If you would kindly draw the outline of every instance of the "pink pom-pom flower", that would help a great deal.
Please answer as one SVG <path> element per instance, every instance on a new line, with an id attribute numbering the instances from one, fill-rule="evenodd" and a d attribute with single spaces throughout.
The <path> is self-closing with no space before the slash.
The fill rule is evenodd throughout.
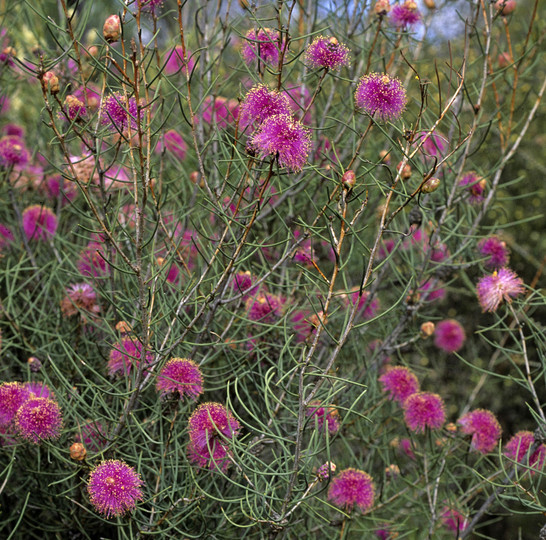
<path id="1" fill-rule="evenodd" d="M 464 329 L 458 321 L 451 319 L 440 321 L 437 325 L 436 324 L 434 343 L 437 347 L 449 353 L 455 352 L 461 349 L 466 339 Z"/>
<path id="2" fill-rule="evenodd" d="M 347 510 L 351 510 L 355 505 L 363 512 L 367 512 L 372 508 L 375 496 L 375 488 L 372 477 L 363 471 L 352 468 L 349 468 L 342 471 L 331 481 L 327 497 L 331 501 L 336 505 Z"/>
<path id="3" fill-rule="evenodd" d="M 121 516 L 133 510 L 137 502 L 143 499 L 143 494 L 141 489 L 143 482 L 140 476 L 133 467 L 120 460 L 106 460 L 97 465 L 90 473 L 87 486 L 87 490 L 92 504 L 96 510 L 108 518 Z"/>
<path id="4" fill-rule="evenodd" d="M 415 374 L 408 368 L 404 366 L 396 366 L 388 368 L 387 369 L 384 374 L 379 377 L 379 380 L 383 387 L 383 391 L 389 393 L 389 398 L 401 404 L 411 395 L 419 391 L 419 382 Z"/>
<path id="5" fill-rule="evenodd" d="M 471 443 L 471 447 L 475 450 L 483 454 L 491 452 L 496 446 L 502 432 L 501 426 L 495 416 L 491 411 L 483 409 L 477 409 L 462 416 L 457 422 L 462 426 L 461 431 L 467 435 L 472 435 Z"/>
<path id="6" fill-rule="evenodd" d="M 56 232 L 58 223 L 56 215 L 50 208 L 39 205 L 33 205 L 26 208 L 22 214 L 22 219 L 23 229 L 28 239 L 45 240 L 43 241 L 53 238 Z"/>
<path id="7" fill-rule="evenodd" d="M 410 430 L 419 433 L 424 432 L 427 427 L 434 430 L 440 429 L 446 421 L 445 405 L 441 397 L 437 394 L 425 392 L 418 392 L 408 396 L 403 405 L 405 422 Z"/>
<path id="8" fill-rule="evenodd" d="M 508 268 L 502 268 L 490 275 L 485 276 L 480 279 L 477 285 L 477 294 L 481 307 L 484 312 L 495 312 L 503 300 L 509 303 L 516 297 L 524 292 L 523 282 L 514 271 Z"/>
<path id="9" fill-rule="evenodd" d="M 355 92 L 355 103 L 357 108 L 374 117 L 382 121 L 394 121 L 400 118 L 405 108 L 407 102 L 406 91 L 399 80 L 386 74 L 371 73 L 361 78 Z"/>
<path id="10" fill-rule="evenodd" d="M 338 69 L 349 64 L 349 50 L 344 44 L 339 42 L 335 37 L 329 37 L 317 36 L 307 48 L 305 55 L 305 61 L 308 66 L 315 68 Z"/>
<path id="11" fill-rule="evenodd" d="M 22 404 L 15 415 L 15 425 L 19 436 L 24 439 L 35 444 L 39 444 L 43 440 L 60 438 L 60 433 L 62 426 L 62 417 L 60 408 L 56 401 L 43 397 L 31 397 Z"/>
<path id="12" fill-rule="evenodd" d="M 202 467 L 206 467 L 212 470 L 219 468 L 224 471 L 228 468 L 230 461 L 228 456 L 230 455 L 226 439 L 231 440 L 239 434 L 240 425 L 236 418 L 220 403 L 207 402 L 201 405 L 194 411 L 188 422 L 190 441 L 188 448 L 188 458 L 194 463 Z"/>
<path id="13" fill-rule="evenodd" d="M 251 147 L 261 155 L 262 159 L 270 155 L 274 157 L 278 157 L 279 166 L 284 167 L 294 172 L 300 171 L 306 163 L 311 147 L 311 138 L 309 130 L 300 122 L 296 120 L 289 114 L 276 114 L 265 119 L 251 139 L 250 143 Z"/>
<path id="14" fill-rule="evenodd" d="M 185 396 L 195 400 L 203 391 L 203 379 L 201 371 L 198 365 L 190 359 L 182 358 L 171 358 L 164 366 L 161 370 L 157 378 L 156 388 L 162 395 L 175 394 L 181 399 Z"/>
<path id="15" fill-rule="evenodd" d="M 14 419 L 18 409 L 30 397 L 30 392 L 26 386 L 18 382 L 5 382 L 0 385 L 0 427 L 10 425 Z"/>

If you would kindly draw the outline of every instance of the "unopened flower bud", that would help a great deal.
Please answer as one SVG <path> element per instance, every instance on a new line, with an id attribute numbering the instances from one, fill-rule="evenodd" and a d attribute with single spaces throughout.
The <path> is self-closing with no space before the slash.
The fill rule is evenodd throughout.
<path id="1" fill-rule="evenodd" d="M 190 181 L 194 184 L 199 185 L 199 187 L 203 188 L 205 187 L 205 183 L 201 176 L 200 172 L 198 171 L 194 171 L 189 175 Z"/>
<path id="2" fill-rule="evenodd" d="M 121 33 L 121 24 L 120 19 L 118 15 L 110 15 L 105 21 L 103 28 L 103 35 L 105 39 L 108 43 L 113 43 L 118 41 L 120 37 Z"/>
<path id="3" fill-rule="evenodd" d="M 415 1 L 413 0 L 406 0 L 403 5 L 403 7 L 407 9 L 407 10 L 414 11 L 417 9 L 417 5 Z"/>
<path id="4" fill-rule="evenodd" d="M 91 57 L 97 57 L 99 53 L 99 50 L 97 46 L 90 46 L 87 51 L 88 56 Z"/>
<path id="5" fill-rule="evenodd" d="M 353 188 L 356 182 L 356 175 L 354 171 L 352 170 L 348 170 L 343 174 L 342 181 L 343 187 L 348 190 L 354 189 Z"/>
<path id="6" fill-rule="evenodd" d="M 374 10 L 375 14 L 379 16 L 383 16 L 389 13 L 391 9 L 390 5 L 389 0 L 378 0 L 374 6 Z"/>
<path id="7" fill-rule="evenodd" d="M 158 257 L 156 260 L 156 261 L 158 265 L 159 266 L 163 266 L 163 265 L 165 261 L 166 260 L 162 257 Z"/>
<path id="8" fill-rule="evenodd" d="M 120 321 L 116 324 L 115 329 L 123 335 L 125 335 L 131 333 L 132 329 L 130 325 L 125 321 Z"/>
<path id="9" fill-rule="evenodd" d="M 435 331 L 435 325 L 432 321 L 423 322 L 420 328 L 421 336 L 424 340 L 425 339 L 433 335 Z"/>
<path id="10" fill-rule="evenodd" d="M 400 473 L 400 468 L 395 464 L 391 464 L 385 468 L 385 473 L 387 478 L 396 478 Z"/>
<path id="11" fill-rule="evenodd" d="M 421 190 L 422 193 L 431 193 L 437 190 L 441 183 L 440 179 L 433 177 L 434 178 L 430 178 L 422 185 Z"/>
<path id="12" fill-rule="evenodd" d="M 516 7 L 516 3 L 515 0 L 497 0 L 495 6 L 497 10 L 501 15 L 505 16 L 510 14 L 514 11 Z"/>
<path id="13" fill-rule="evenodd" d="M 331 462 L 327 462 L 318 468 L 316 474 L 319 481 L 327 480 L 336 470 L 336 466 L 335 463 Z"/>
<path id="14" fill-rule="evenodd" d="M 43 74 L 42 80 L 42 84 L 45 91 L 49 90 L 53 94 L 57 94 L 60 90 L 59 86 L 59 82 L 58 78 L 55 73 L 51 71 L 48 71 Z"/>
<path id="15" fill-rule="evenodd" d="M 512 63 L 510 55 L 508 52 L 503 52 L 505 53 L 500 53 L 497 58 L 497 61 L 498 65 L 501 69 L 506 67 Z"/>
<path id="16" fill-rule="evenodd" d="M 70 447 L 70 458 L 78 461 L 81 461 L 85 459 L 87 452 L 83 444 L 79 443 L 73 443 Z"/>
<path id="17" fill-rule="evenodd" d="M 2 53 L 5 57 L 6 58 L 12 57 L 12 58 L 16 57 L 16 49 L 10 46 L 6 46 L 2 51 Z"/>
<path id="18" fill-rule="evenodd" d="M 401 178 L 405 180 L 409 179 L 411 177 L 412 171 L 411 166 L 407 162 L 402 168 L 402 162 L 400 162 L 397 167 L 397 171 L 401 170 L 400 175 L 401 173 Z"/>
<path id="19" fill-rule="evenodd" d="M 436 8 L 436 5 L 434 0 L 424 0 L 425 5 L 428 9 L 433 10 Z"/>
<path id="20" fill-rule="evenodd" d="M 445 429 L 450 433 L 456 433 L 458 428 L 457 429 L 457 425 L 454 423 L 451 422 L 446 424 Z"/>
<path id="21" fill-rule="evenodd" d="M 390 164 L 390 152 L 387 150 L 382 150 L 381 152 L 380 150 L 379 156 L 382 162 L 387 163 L 385 164 Z"/>
<path id="22" fill-rule="evenodd" d="M 27 363 L 31 372 L 35 373 L 41 370 L 42 364 L 40 360 L 36 357 L 32 356 L 27 359 Z"/>

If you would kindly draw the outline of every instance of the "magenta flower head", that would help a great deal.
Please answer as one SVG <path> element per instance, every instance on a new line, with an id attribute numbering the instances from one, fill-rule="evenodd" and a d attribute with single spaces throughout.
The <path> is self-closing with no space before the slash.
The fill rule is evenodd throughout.
<path id="1" fill-rule="evenodd" d="M 87 486 L 87 490 L 92 504 L 96 510 L 108 518 L 121 516 L 133 510 L 137 502 L 143 499 L 143 494 L 141 488 L 144 482 L 134 468 L 119 460 L 106 460 L 97 465 L 90 473 Z"/>
<path id="2" fill-rule="evenodd" d="M 360 292 L 358 286 L 349 294 L 350 302 L 351 306 L 357 305 L 357 313 L 366 320 L 372 319 L 376 314 L 380 306 L 379 299 L 375 298 L 369 301 L 369 297 L 370 293 L 367 291 L 363 291 L 362 296 L 360 296 Z"/>
<path id="3" fill-rule="evenodd" d="M 22 384 L 18 382 L 5 382 L 0 385 L 0 426 L 6 426 L 12 423 L 19 408 L 25 401 L 31 397 L 28 389 Z"/>
<path id="4" fill-rule="evenodd" d="M 456 510 L 450 508 L 446 506 L 443 510 L 441 516 L 442 521 L 445 527 L 454 533 L 462 533 L 467 526 L 468 522 L 467 518 L 460 512 Z"/>
<path id="5" fill-rule="evenodd" d="M 245 97 L 242 103 L 241 110 L 241 121 L 243 126 L 249 124 L 257 127 L 267 118 L 279 114 L 290 114 L 291 111 L 288 98 L 286 95 L 275 90 L 270 90 L 264 85 L 258 85 L 250 90 Z"/>
<path id="6" fill-rule="evenodd" d="M 225 439 L 233 439 L 239 434 L 240 424 L 232 414 L 220 403 L 207 402 L 201 405 L 194 411 L 189 420 L 189 427 L 190 443 L 188 447 L 189 460 L 202 467 L 206 467 L 212 470 L 218 468 L 224 471 L 229 467 L 229 450 Z"/>
<path id="7" fill-rule="evenodd" d="M 280 52 L 279 43 L 279 32 L 268 28 L 259 29 L 257 33 L 254 29 L 249 30 L 245 37 L 241 52 L 243 59 L 247 65 L 250 65 L 258 59 L 262 62 L 273 66 L 277 66 Z"/>
<path id="8" fill-rule="evenodd" d="M 24 385 L 29 392 L 29 397 L 43 397 L 53 399 L 54 397 L 53 393 L 45 383 L 39 382 L 28 382 Z"/>
<path id="9" fill-rule="evenodd" d="M 355 93 L 355 104 L 357 108 L 379 120 L 384 121 L 388 120 L 393 121 L 398 120 L 401 116 L 407 103 L 406 90 L 397 78 L 392 78 L 386 74 L 371 73 L 363 76 L 360 80 Z"/>
<path id="10" fill-rule="evenodd" d="M 307 48 L 305 55 L 305 63 L 309 66 L 313 68 L 339 69 L 343 66 L 348 66 L 350 58 L 349 50 L 344 44 L 339 42 L 334 36 L 328 38 L 321 36 L 315 38 L 311 44 Z"/>
<path id="11" fill-rule="evenodd" d="M 466 339 L 465 332 L 461 324 L 457 321 L 452 319 L 447 319 L 436 324 L 434 343 L 437 347 L 449 353 L 459 351 L 462 347 Z"/>
<path id="12" fill-rule="evenodd" d="M 502 432 L 501 426 L 495 416 L 491 411 L 483 409 L 477 409 L 462 416 L 457 422 L 462 426 L 461 431 L 467 435 L 472 435 L 471 448 L 483 454 L 490 452 L 495 448 Z"/>
<path id="13" fill-rule="evenodd" d="M 157 12 L 163 5 L 163 0 L 137 0 L 137 4 L 138 8 L 140 8 L 142 12 L 148 12 L 153 14 Z"/>
<path id="14" fill-rule="evenodd" d="M 314 401 L 310 403 L 306 413 L 307 416 L 312 416 L 311 422 L 314 424 L 316 420 L 319 431 L 323 431 L 324 427 L 328 430 L 329 434 L 333 435 L 339 431 L 339 414 L 337 409 L 332 406 L 325 407 L 318 401 Z"/>
<path id="15" fill-rule="evenodd" d="M 132 368 L 138 369 L 142 356 L 142 343 L 134 338 L 126 337 L 114 345 L 109 354 L 108 369 L 110 376 L 118 374 L 128 376 Z M 146 363 L 152 362 L 153 357 L 152 352 L 146 352 Z"/>
<path id="16" fill-rule="evenodd" d="M 170 153 L 173 157 L 180 161 L 185 160 L 187 149 L 187 145 L 180 134 L 173 129 L 166 131 L 163 137 L 163 142 L 161 139 L 156 147 L 156 152 L 161 153 L 164 146 L 168 154 Z"/>
<path id="17" fill-rule="evenodd" d="M 185 395 L 192 399 L 196 399 L 203 391 L 203 379 L 201 371 L 198 365 L 190 359 L 182 358 L 171 358 L 164 366 L 161 370 L 157 378 L 156 389 L 163 395 L 174 393 L 182 400 Z"/>
<path id="18" fill-rule="evenodd" d="M 493 274 L 482 277 L 477 284 L 477 294 L 481 307 L 484 312 L 495 312 L 503 300 L 510 303 L 514 297 L 518 296 L 524 292 L 523 282 L 514 271 L 508 268 L 502 268 L 497 272 L 496 270 Z"/>
<path id="19" fill-rule="evenodd" d="M 252 321 L 259 322 L 265 324 L 273 324 L 279 320 L 282 317 L 284 304 L 284 298 L 276 295 L 265 292 L 259 292 L 256 296 L 248 297 L 246 303 L 248 318 Z"/>
<path id="20" fill-rule="evenodd" d="M 97 299 L 96 294 L 92 286 L 86 283 L 70 284 L 66 289 L 66 295 L 61 301 L 60 305 L 62 313 L 66 318 L 77 314 L 81 311 L 87 312 L 94 315 L 100 313 L 100 308 L 97 303 Z"/>
<path id="21" fill-rule="evenodd" d="M 441 397 L 437 394 L 425 392 L 418 392 L 408 396 L 403 405 L 405 422 L 410 430 L 419 433 L 424 432 L 426 427 L 436 430 L 442 427 L 446 419 L 445 406 Z"/>
<path id="22" fill-rule="evenodd" d="M 484 238 L 477 243 L 478 252 L 487 259 L 484 262 L 485 266 L 491 269 L 498 269 L 506 266 L 509 261 L 509 251 L 506 243 L 495 236 L 490 236 L 492 237 Z"/>
<path id="23" fill-rule="evenodd" d="M 363 471 L 352 468 L 349 468 L 342 471 L 331 481 L 327 497 L 331 501 L 336 505 L 346 510 L 351 510 L 355 505 L 363 512 L 367 512 L 372 508 L 375 496 L 375 488 L 372 477 Z"/>
<path id="24" fill-rule="evenodd" d="M 60 435 L 60 431 L 62 427 L 62 417 L 60 408 L 56 401 L 43 397 L 31 397 L 22 404 L 18 410 L 15 417 L 15 425 L 19 436 L 27 441 L 38 444 L 43 440 L 52 439 L 57 439 Z"/>
<path id="25" fill-rule="evenodd" d="M 311 138 L 309 130 L 300 122 L 296 120 L 289 114 L 278 114 L 273 116 L 266 118 L 251 139 L 251 146 L 260 153 L 262 158 L 270 155 L 278 157 L 279 166 L 285 167 L 294 172 L 300 171 L 306 163 L 311 147 Z"/>
<path id="26" fill-rule="evenodd" d="M 301 343 L 310 340 L 316 335 L 318 328 L 326 322 L 323 311 L 316 312 L 305 310 L 295 310 L 291 315 L 290 320 L 295 336 L 296 342 Z"/>
<path id="27" fill-rule="evenodd" d="M 74 95 L 67 95 L 65 99 L 64 106 L 64 111 L 68 119 L 72 121 L 86 116 L 87 112 L 85 105 L 79 98 Z"/>
<path id="28" fill-rule="evenodd" d="M 121 93 L 115 92 L 103 98 L 100 114 L 102 124 L 120 132 L 126 131 L 130 125 L 132 130 L 137 129 L 137 121 L 138 111 L 136 97 L 130 97 L 126 99 Z"/>
<path id="29" fill-rule="evenodd" d="M 485 198 L 484 195 L 486 184 L 486 180 L 477 175 L 475 172 L 470 172 L 464 176 L 459 182 L 459 186 L 464 187 L 468 194 L 468 201 L 472 204 L 479 204 L 483 202 Z"/>
<path id="30" fill-rule="evenodd" d="M 184 57 L 183 50 L 182 46 L 176 46 L 169 54 L 165 62 L 164 71 L 167 75 L 171 75 L 177 73 L 186 73 L 186 67 L 189 67 L 190 73 L 195 65 L 195 60 L 192 58 L 190 58 L 189 52 L 186 48 L 186 58 L 188 58 L 187 62 L 184 61 Z"/>
<path id="31" fill-rule="evenodd" d="M 519 431 L 507 442 L 504 448 L 504 455 L 510 459 L 517 462 L 541 470 L 543 466 L 546 455 L 546 446 L 543 442 L 532 454 L 530 451 L 531 447 L 535 441 L 533 433 L 529 431 Z"/>
<path id="32" fill-rule="evenodd" d="M 423 143 L 420 150 L 424 155 L 434 157 L 441 158 L 444 154 L 448 147 L 448 139 L 442 134 L 433 132 Z M 424 131 L 419 133 L 416 139 L 417 144 L 428 135 L 428 132 Z"/>
<path id="33" fill-rule="evenodd" d="M 33 205 L 26 208 L 22 214 L 22 223 L 25 234 L 29 240 L 35 239 L 38 240 L 49 240 L 55 235 L 58 223 L 56 215 L 50 208 L 39 205 Z"/>
<path id="34" fill-rule="evenodd" d="M 104 277 L 108 275 L 110 271 L 110 268 L 107 262 L 107 253 L 105 244 L 97 241 L 91 241 L 81 252 L 77 264 L 78 271 L 85 277 Z"/>
<path id="35" fill-rule="evenodd" d="M 243 299 L 256 295 L 261 286 L 253 286 L 257 278 L 249 271 L 242 271 L 244 272 L 239 272 L 233 277 L 232 284 L 233 288 L 236 293 L 244 293 Z M 261 287 L 265 292 L 265 286 L 263 285 Z"/>
<path id="36" fill-rule="evenodd" d="M 0 167 L 23 166 L 28 163 L 29 157 L 29 153 L 24 143 L 23 139 L 18 136 L 9 135 L 0 138 Z"/>
<path id="37" fill-rule="evenodd" d="M 398 28 L 407 28 L 416 25 L 421 19 L 421 15 L 417 7 L 417 4 L 412 0 L 407 0 L 402 4 L 396 4 L 392 9 L 390 17 L 390 22 Z"/>
<path id="38" fill-rule="evenodd" d="M 223 128 L 235 122 L 235 120 L 238 116 L 239 110 L 238 112 L 239 105 L 238 101 L 233 99 L 228 100 L 227 98 L 220 96 L 215 97 L 211 96 L 207 96 L 203 103 L 202 119 L 208 124 L 215 124 L 219 128 Z"/>
<path id="39" fill-rule="evenodd" d="M 404 366 L 389 367 L 384 374 L 379 377 L 379 380 L 383 388 L 383 392 L 387 392 L 389 395 L 389 399 L 396 401 L 402 405 L 407 397 L 418 392 L 420 388 L 419 382 L 415 374 L 408 368 Z"/>

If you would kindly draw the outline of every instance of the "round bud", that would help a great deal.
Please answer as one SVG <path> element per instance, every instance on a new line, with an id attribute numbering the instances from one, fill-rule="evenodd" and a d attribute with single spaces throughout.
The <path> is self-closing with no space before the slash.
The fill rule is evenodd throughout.
<path id="1" fill-rule="evenodd" d="M 434 178 L 430 178 L 422 185 L 421 190 L 422 193 L 431 193 L 437 190 L 441 183 L 440 179 L 433 177 Z"/>
<path id="2" fill-rule="evenodd" d="M 42 364 L 40 360 L 36 357 L 32 356 L 27 359 L 27 363 L 31 372 L 35 373 L 41 370 Z"/>
<path id="3" fill-rule="evenodd" d="M 335 473 L 337 467 L 336 467 L 335 463 L 331 462 L 326 462 L 317 469 L 316 474 L 319 481 L 327 480 L 329 477 Z"/>
<path id="4" fill-rule="evenodd" d="M 103 28 L 103 35 L 105 39 L 108 43 L 113 43 L 118 41 L 120 37 L 121 33 L 121 23 L 120 19 L 118 15 L 111 15 L 105 20 Z"/>
<path id="5" fill-rule="evenodd" d="M 397 171 L 400 171 L 401 178 L 405 180 L 409 179 L 411 177 L 412 171 L 411 166 L 407 162 L 402 168 L 402 162 L 400 162 L 397 167 Z"/>
<path id="6" fill-rule="evenodd" d="M 434 334 L 435 330 L 435 325 L 432 321 L 423 322 L 420 328 L 421 336 L 424 339 L 426 339 Z"/>
<path id="7" fill-rule="evenodd" d="M 132 330 L 130 324 L 125 321 L 120 321 L 116 324 L 115 329 L 122 334 L 127 334 L 131 333 Z"/>
<path id="8" fill-rule="evenodd" d="M 381 161 L 387 164 L 391 163 L 390 162 L 390 152 L 387 150 L 381 150 L 379 154 Z"/>
<path id="9" fill-rule="evenodd" d="M 356 181 L 356 175 L 354 171 L 352 170 L 348 170 L 343 174 L 342 181 L 343 187 L 348 190 L 352 190 L 355 185 Z"/>
<path id="10" fill-rule="evenodd" d="M 510 14 L 514 11 L 516 7 L 516 3 L 515 0 L 496 0 L 498 1 L 494 4 L 497 10 L 501 15 L 505 16 Z"/>
<path id="11" fill-rule="evenodd" d="M 498 65 L 501 69 L 506 67 L 512 63 L 510 55 L 508 52 L 503 52 L 505 53 L 500 53 L 497 58 L 497 61 Z"/>
<path id="12" fill-rule="evenodd" d="M 49 90 L 53 95 L 57 94 L 60 91 L 58 78 L 55 73 L 51 71 L 48 71 L 43 74 L 42 79 L 42 84 L 45 91 Z"/>
<path id="13" fill-rule="evenodd" d="M 73 443 L 70 447 L 70 458 L 78 461 L 81 461 L 85 459 L 87 452 L 83 444 L 79 443 Z"/>
<path id="14" fill-rule="evenodd" d="M 425 5 L 428 9 L 433 10 L 436 8 L 436 5 L 434 0 L 424 0 Z"/>
<path id="15" fill-rule="evenodd" d="M 450 433 L 456 433 L 458 428 L 457 429 L 457 425 L 451 422 L 445 425 L 446 432 L 447 431 Z"/>
<path id="16" fill-rule="evenodd" d="M 417 9 L 417 5 L 415 1 L 413 0 L 406 0 L 404 3 L 403 7 L 407 9 L 407 10 L 414 11 Z"/>
<path id="17" fill-rule="evenodd" d="M 385 468 L 385 473 L 387 478 L 396 478 L 400 473 L 400 468 L 395 464 L 391 464 Z"/>
<path id="18" fill-rule="evenodd" d="M 165 261 L 166 260 L 162 257 L 158 257 L 156 260 L 156 261 L 158 265 L 159 266 L 163 266 L 163 265 Z"/>
<path id="19" fill-rule="evenodd" d="M 391 9 L 390 5 L 389 0 L 378 0 L 374 6 L 374 10 L 375 14 L 379 16 L 383 16 L 389 13 Z"/>

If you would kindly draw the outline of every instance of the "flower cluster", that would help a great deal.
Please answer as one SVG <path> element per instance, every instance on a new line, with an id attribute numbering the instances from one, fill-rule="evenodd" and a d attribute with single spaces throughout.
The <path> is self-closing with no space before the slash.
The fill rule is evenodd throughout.
<path id="1" fill-rule="evenodd" d="M 208 402 L 201 405 L 194 411 L 189 420 L 188 427 L 190 438 L 188 449 L 189 460 L 202 467 L 206 467 L 212 470 L 218 468 L 224 471 L 228 468 L 230 462 L 229 455 L 228 441 L 236 437 L 240 430 L 240 424 L 230 411 L 219 403 Z"/>
<path id="2" fill-rule="evenodd" d="M 360 80 L 355 93 L 355 101 L 356 107 L 369 115 L 382 121 L 394 121 L 400 118 L 407 104 L 406 90 L 397 78 L 392 78 L 386 74 L 373 73 L 363 76 Z"/>
<path id="3" fill-rule="evenodd" d="M 339 414 L 337 409 L 332 406 L 325 407 L 318 401 L 313 401 L 309 406 L 306 412 L 307 416 L 312 416 L 311 422 L 316 421 L 319 431 L 322 431 L 325 426 L 331 436 L 339 431 Z"/>
<path id="4" fill-rule="evenodd" d="M 437 394 L 426 392 L 417 392 L 409 396 L 403 403 L 404 415 L 405 422 L 409 429 L 420 434 L 427 428 L 434 430 L 440 429 L 444 424 L 446 419 L 445 406 L 441 397 Z"/>
<path id="5" fill-rule="evenodd" d="M 483 454 L 491 452 L 496 446 L 502 431 L 500 424 L 492 412 L 484 409 L 477 409 L 462 416 L 458 421 L 461 426 L 461 431 L 467 435 L 472 435 L 471 443 L 471 447 L 475 450 Z"/>
<path id="6" fill-rule="evenodd" d="M 476 288 L 479 302 L 484 312 L 495 312 L 503 300 L 509 303 L 516 297 L 524 292 L 523 282 L 514 271 L 508 268 L 502 268 L 497 272 L 496 270 L 493 274 L 482 277 L 479 281 Z"/>
<path id="7" fill-rule="evenodd" d="M 355 505 L 363 512 L 369 511 L 373 506 L 375 495 L 375 487 L 372 477 L 363 471 L 352 468 L 347 468 L 334 477 L 330 484 L 328 492 L 328 499 L 338 506 L 350 511 Z"/>
<path id="8" fill-rule="evenodd" d="M 182 400 L 185 395 L 192 399 L 196 399 L 203 391 L 203 379 L 201 371 L 198 365 L 190 359 L 180 358 L 172 358 L 162 368 L 157 378 L 156 388 L 162 395 L 175 394 Z"/>
<path id="9" fill-rule="evenodd" d="M 119 460 L 106 460 L 95 466 L 88 477 L 87 490 L 91 502 L 97 511 L 103 514 L 108 518 L 121 516 L 135 509 L 137 502 L 143 499 L 143 493 L 141 489 L 143 482 L 140 476 L 134 468 Z"/>
<path id="10" fill-rule="evenodd" d="M 321 36 L 315 38 L 311 44 L 306 48 L 305 59 L 307 65 L 314 68 L 339 69 L 344 66 L 349 66 L 349 50 L 344 44 L 339 42 L 334 36 L 328 38 Z"/>
<path id="11" fill-rule="evenodd" d="M 113 346 L 109 354 L 108 369 L 110 375 L 113 376 L 117 374 L 121 375 L 128 376 L 133 368 L 138 369 L 143 356 L 142 347 L 141 342 L 132 337 L 126 337 Z M 146 364 L 152 361 L 153 357 L 151 352 L 147 351 L 145 357 Z"/>
<path id="12" fill-rule="evenodd" d="M 408 368 L 404 366 L 397 366 L 393 367 L 388 367 L 383 375 L 379 377 L 379 380 L 382 385 L 383 391 L 389 393 L 389 398 L 396 401 L 402 405 L 409 396 L 418 392 L 420 388 L 419 382 L 415 374 Z"/>
<path id="13" fill-rule="evenodd" d="M 63 422 L 60 407 L 53 397 L 47 386 L 41 383 L 28 383 L 24 385 L 17 382 L 7 382 L 0 385 L 0 426 L 6 434 L 13 434 L 21 439 L 38 445 L 44 440 L 53 440 L 59 437 Z"/>
<path id="14" fill-rule="evenodd" d="M 275 67 L 278 63 L 280 51 L 279 44 L 280 35 L 277 31 L 268 28 L 258 29 L 257 33 L 254 29 L 249 30 L 246 34 L 241 53 L 244 60 L 249 66 L 258 60 Z"/>

